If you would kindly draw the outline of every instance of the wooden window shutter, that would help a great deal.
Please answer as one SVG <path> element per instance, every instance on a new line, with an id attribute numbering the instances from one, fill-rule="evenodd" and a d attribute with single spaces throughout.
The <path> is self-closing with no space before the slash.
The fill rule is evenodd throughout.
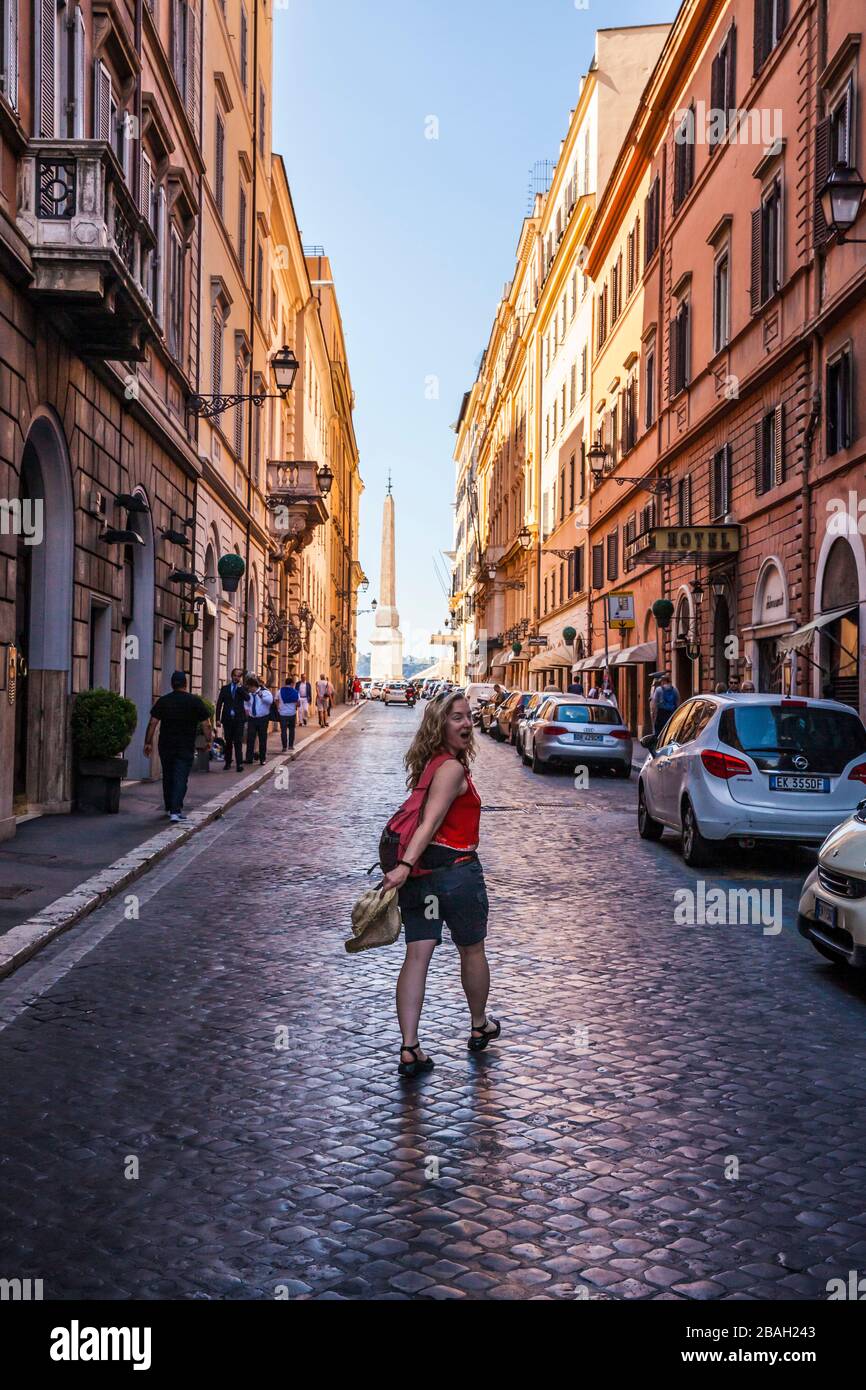
<path id="1" fill-rule="evenodd" d="M 718 468 L 719 460 L 719 450 L 713 456 L 711 462 L 709 483 L 710 485 L 710 521 L 714 520 L 720 513 L 719 501 L 720 487 L 720 481 Z"/>
<path id="2" fill-rule="evenodd" d="M 244 411 L 242 404 L 238 404 L 235 408 L 234 449 L 236 456 L 240 460 L 242 456 L 243 448 Z M 242 394 L 244 387 L 244 370 L 242 362 L 238 360 L 235 367 L 235 380 L 234 389 L 236 394 Z"/>
<path id="3" fill-rule="evenodd" d="M 196 125 L 196 99 L 197 91 L 199 28 L 197 11 L 190 3 L 183 6 L 186 26 L 186 69 L 184 75 L 184 85 L 183 96 L 187 114 L 191 122 Z"/>
<path id="4" fill-rule="evenodd" d="M 602 542 L 592 546 L 592 589 L 599 590 L 604 587 L 604 546 Z"/>
<path id="5" fill-rule="evenodd" d="M 842 448 L 849 448 L 853 442 L 854 436 L 854 418 L 853 411 L 854 399 L 853 390 L 852 357 L 849 352 L 845 352 L 841 361 L 840 380 L 840 388 L 842 395 L 842 406 L 841 421 L 843 434 L 842 441 Z"/>
<path id="6" fill-rule="evenodd" d="M 7 0 L 4 19 L 5 23 L 5 32 L 0 43 L 0 49 L 3 55 L 3 64 L 0 73 L 0 87 L 12 108 L 18 110 L 18 0 Z"/>
<path id="7" fill-rule="evenodd" d="M 39 36 L 36 50 L 39 56 L 39 77 L 37 114 L 38 134 L 40 138 L 54 138 L 57 133 L 55 116 L 56 106 L 56 61 L 57 11 L 56 0 L 38 0 Z"/>
<path id="8" fill-rule="evenodd" d="M 754 75 L 758 72 L 763 63 L 766 52 L 766 37 L 765 39 L 767 17 L 765 0 L 754 0 L 754 22 L 753 41 Z"/>
<path id="9" fill-rule="evenodd" d="M 111 98 L 112 92 L 110 75 L 98 59 L 95 65 L 94 86 L 94 138 L 98 140 L 110 141 L 110 124 Z"/>
<path id="10" fill-rule="evenodd" d="M 640 276 L 640 230 L 641 224 L 639 212 L 636 216 L 633 234 L 633 244 L 632 248 L 633 256 L 633 271 L 636 284 Z"/>
<path id="11" fill-rule="evenodd" d="M 813 240 L 816 247 L 822 247 L 829 238 L 829 232 L 820 201 L 819 192 L 829 175 L 831 162 L 831 117 L 826 117 L 817 123 L 815 134 L 815 187 L 813 225 Z"/>
<path id="12" fill-rule="evenodd" d="M 141 169 L 140 176 L 139 203 L 139 211 L 149 224 L 152 219 L 152 166 L 148 155 L 142 150 L 140 158 Z"/>
<path id="13" fill-rule="evenodd" d="M 750 293 L 751 311 L 754 315 L 759 309 L 761 304 L 761 271 L 762 209 L 760 208 L 751 212 L 751 243 L 750 266 Z"/>
<path id="14" fill-rule="evenodd" d="M 724 105 L 727 112 L 727 123 L 733 119 L 733 114 L 736 110 L 736 25 L 732 23 L 727 41 L 728 51 L 728 57 L 726 75 L 726 88 L 723 94 Z"/>
<path id="15" fill-rule="evenodd" d="M 787 26 L 788 20 L 788 0 L 778 0 L 778 26 L 780 37 Z"/>
<path id="16" fill-rule="evenodd" d="M 755 492 L 759 495 L 765 491 L 764 482 L 763 451 L 763 421 L 758 421 L 754 427 L 755 476 Z"/>
<path id="17" fill-rule="evenodd" d="M 222 215 L 224 204 L 224 159 L 225 131 L 223 121 L 217 113 L 215 131 L 215 199 L 219 210 Z"/>
<path id="18" fill-rule="evenodd" d="M 780 404 L 775 407 L 774 414 L 774 454 L 772 462 L 773 472 L 773 485 L 777 486 L 783 482 L 785 473 L 784 444 L 784 404 Z"/>
<path id="19" fill-rule="evenodd" d="M 717 141 L 717 124 L 714 113 L 722 109 L 724 100 L 723 86 L 724 64 L 722 51 L 713 58 L 711 68 L 710 99 L 711 112 L 710 137 L 709 144 L 712 149 Z"/>
<path id="20" fill-rule="evenodd" d="M 212 389 L 214 396 L 222 393 L 222 351 L 223 329 L 222 317 L 219 310 L 215 310 L 213 315 L 212 328 Z"/>

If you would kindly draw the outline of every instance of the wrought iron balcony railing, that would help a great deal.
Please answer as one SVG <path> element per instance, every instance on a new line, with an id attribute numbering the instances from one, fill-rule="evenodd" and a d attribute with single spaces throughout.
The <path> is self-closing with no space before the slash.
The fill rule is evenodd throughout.
<path id="1" fill-rule="evenodd" d="M 292 541 L 297 549 L 301 549 L 310 542 L 314 528 L 325 523 L 329 514 L 319 477 L 319 469 L 315 461 L 268 461 L 266 505 L 270 514 L 271 530 L 278 539 Z"/>
<path id="2" fill-rule="evenodd" d="M 17 225 L 30 244 L 34 278 L 29 291 L 58 314 L 60 325 L 73 334 L 80 353 L 115 360 L 141 360 L 147 339 L 156 329 L 148 288 L 156 235 L 138 209 L 111 144 L 95 140 L 32 140 L 20 160 Z"/>

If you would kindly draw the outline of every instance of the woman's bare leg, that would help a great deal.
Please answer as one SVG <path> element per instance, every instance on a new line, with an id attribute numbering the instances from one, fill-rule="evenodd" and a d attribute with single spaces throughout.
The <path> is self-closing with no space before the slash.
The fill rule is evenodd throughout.
<path id="1" fill-rule="evenodd" d="M 405 959 L 398 977 L 396 995 L 397 1013 L 404 1044 L 419 1042 L 418 1029 L 425 993 L 426 979 L 429 965 L 436 943 L 432 941 L 415 941 L 407 944 Z M 417 1060 L 424 1060 L 426 1054 L 421 1048 L 417 1054 Z M 408 1054 L 401 1054 L 402 1060 L 411 1060 Z"/>
<path id="2" fill-rule="evenodd" d="M 489 994 L 490 982 L 490 972 L 483 941 L 474 945 L 458 947 L 461 964 L 461 982 L 470 1008 L 472 1025 L 478 1027 L 484 1023 L 486 1006 Z"/>

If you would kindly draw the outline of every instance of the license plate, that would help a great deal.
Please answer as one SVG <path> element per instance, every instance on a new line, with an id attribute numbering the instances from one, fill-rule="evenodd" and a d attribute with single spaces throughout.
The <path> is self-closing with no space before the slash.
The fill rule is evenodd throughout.
<path id="1" fill-rule="evenodd" d="M 837 924 L 837 910 L 836 906 L 828 903 L 819 898 L 815 899 L 815 916 L 817 920 L 830 927 L 835 928 Z"/>
<path id="2" fill-rule="evenodd" d="M 573 734 L 574 741 L 597 743 L 603 742 L 604 735 L 591 732 L 584 732 L 580 731 Z"/>
<path id="3" fill-rule="evenodd" d="M 787 774 L 770 774 L 769 783 L 770 790 L 790 792 L 821 793 L 829 793 L 831 788 L 829 777 L 795 775 Z"/>

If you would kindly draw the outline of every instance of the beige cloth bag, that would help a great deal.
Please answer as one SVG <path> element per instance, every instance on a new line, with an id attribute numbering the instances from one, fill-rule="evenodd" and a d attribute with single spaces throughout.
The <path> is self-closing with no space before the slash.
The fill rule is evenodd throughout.
<path id="1" fill-rule="evenodd" d="M 397 890 L 392 888 L 383 893 L 378 889 L 367 890 L 356 903 L 352 911 L 352 926 L 353 936 L 345 942 L 346 952 L 353 954 L 375 947 L 394 943 L 399 938 L 402 922 L 397 897 Z"/>

